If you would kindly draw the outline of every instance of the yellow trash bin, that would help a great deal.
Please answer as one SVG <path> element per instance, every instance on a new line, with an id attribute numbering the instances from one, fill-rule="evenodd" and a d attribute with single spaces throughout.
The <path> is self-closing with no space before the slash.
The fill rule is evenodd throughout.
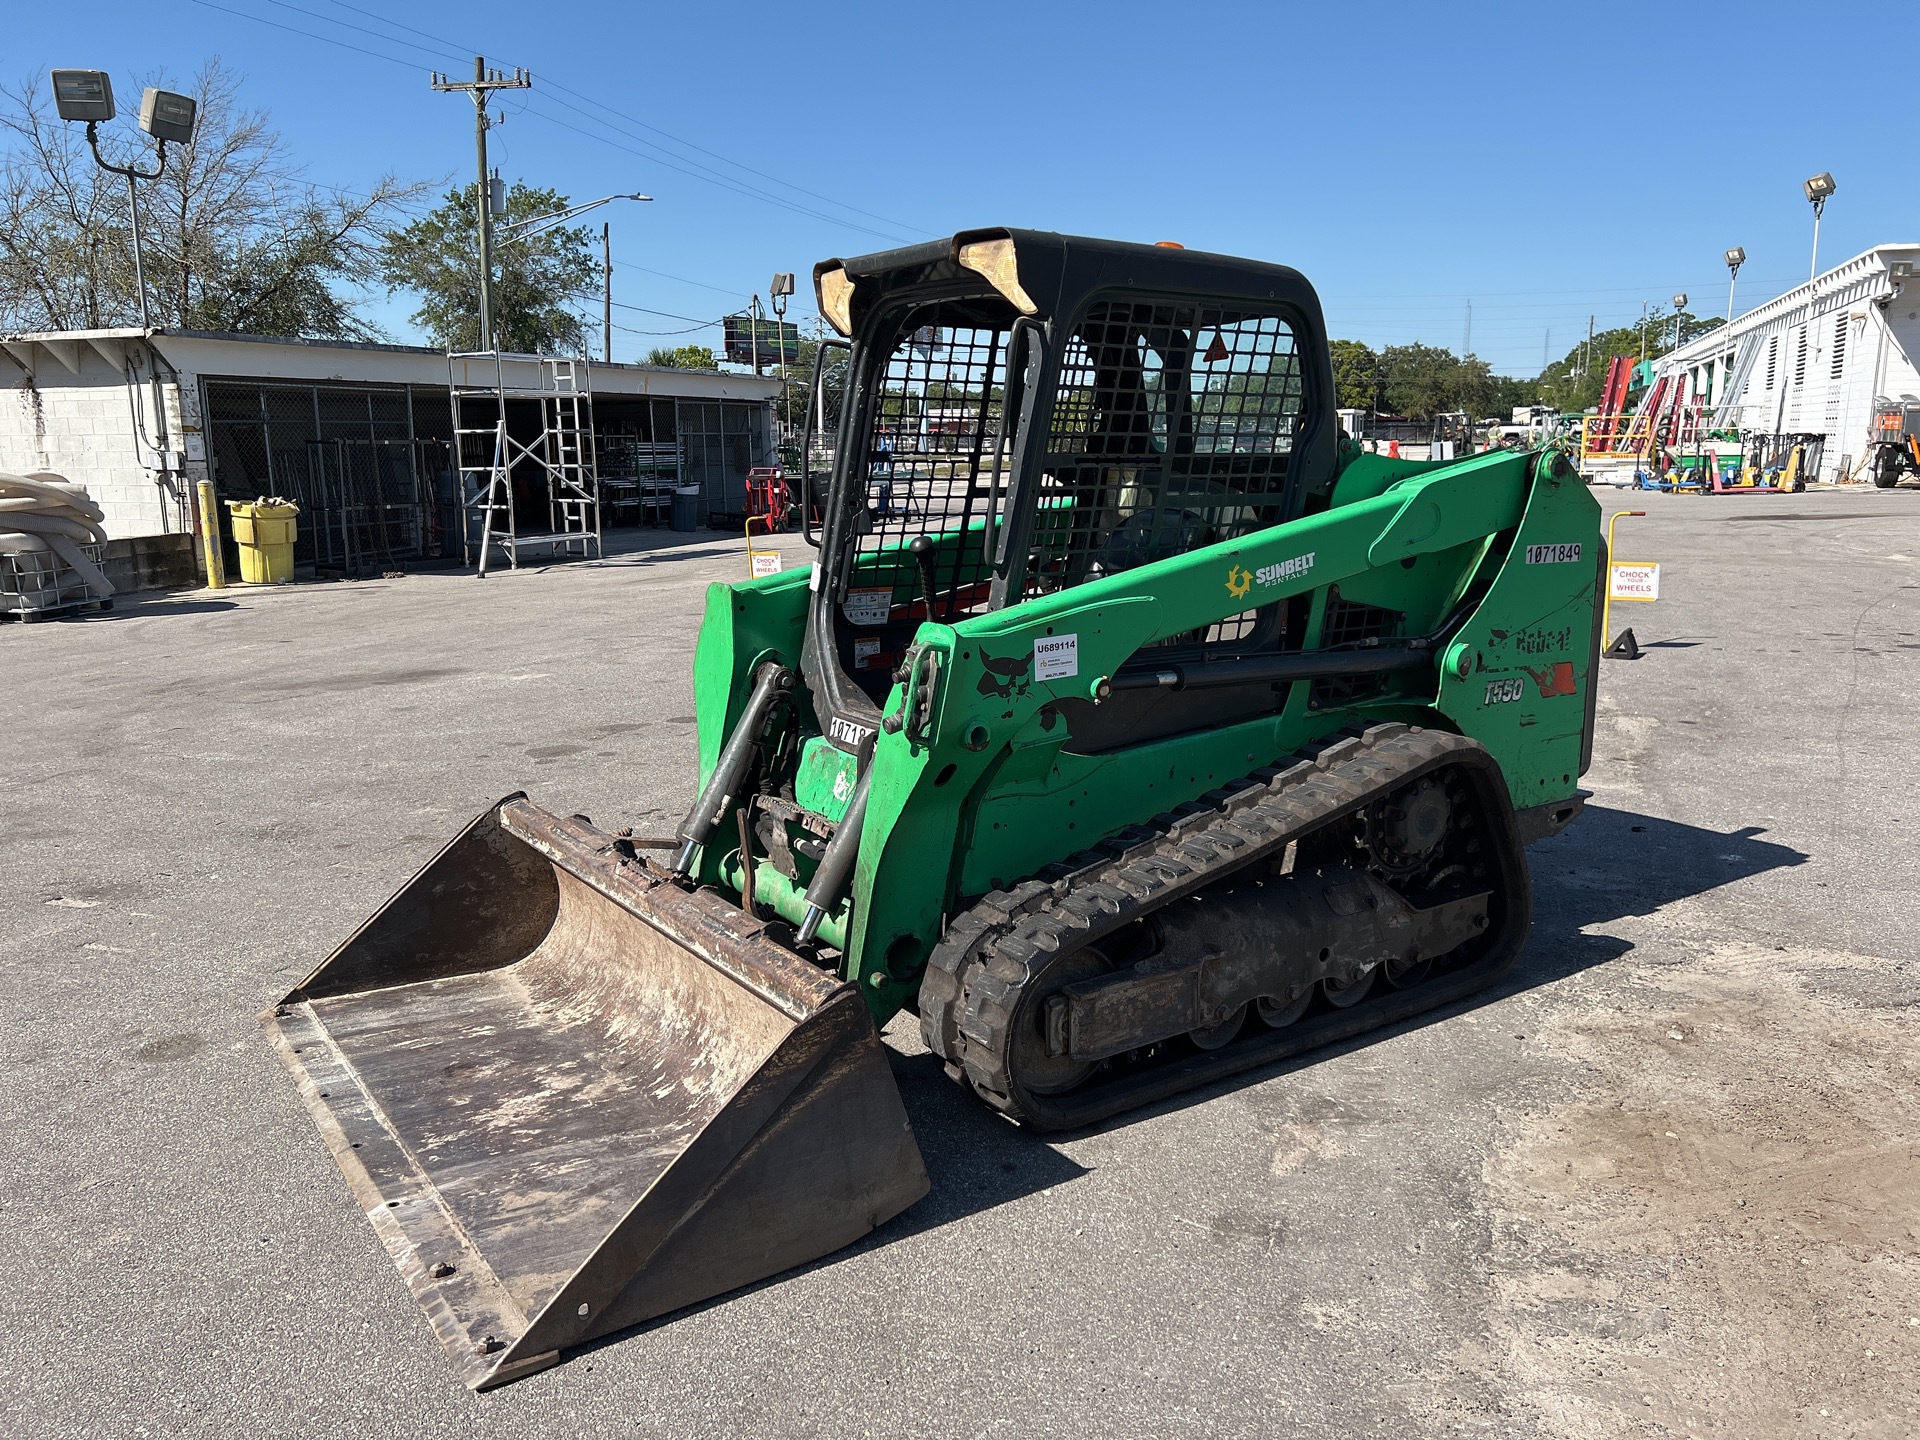
<path id="1" fill-rule="evenodd" d="M 239 550 L 242 581 L 254 584 L 286 583 L 292 579 L 298 508 L 297 504 L 280 497 L 263 497 L 253 502 L 227 502 L 232 514 L 233 535 Z"/>

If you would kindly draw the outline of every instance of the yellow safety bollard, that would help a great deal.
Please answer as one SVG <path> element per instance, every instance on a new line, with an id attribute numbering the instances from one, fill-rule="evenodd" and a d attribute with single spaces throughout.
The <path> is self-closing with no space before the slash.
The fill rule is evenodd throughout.
<path id="1" fill-rule="evenodd" d="M 216 498 L 213 483 L 209 480 L 200 480 L 197 485 L 203 552 L 207 576 L 207 586 L 211 589 L 226 588 L 227 582 L 221 545 Z"/>

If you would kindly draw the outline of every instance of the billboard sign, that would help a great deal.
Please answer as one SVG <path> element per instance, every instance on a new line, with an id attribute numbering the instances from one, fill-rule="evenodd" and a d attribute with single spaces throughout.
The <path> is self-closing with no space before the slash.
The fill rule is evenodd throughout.
<path id="1" fill-rule="evenodd" d="M 724 358 L 731 363 L 752 364 L 754 360 L 756 322 L 758 328 L 758 357 L 761 364 L 796 363 L 799 357 L 800 327 L 791 323 L 763 318 L 755 322 L 751 315 L 735 314 L 724 317 Z"/>

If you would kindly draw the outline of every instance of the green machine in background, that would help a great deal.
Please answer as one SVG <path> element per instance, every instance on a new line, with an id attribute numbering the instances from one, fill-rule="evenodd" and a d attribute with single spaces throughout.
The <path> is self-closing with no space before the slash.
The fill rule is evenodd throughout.
<path id="1" fill-rule="evenodd" d="M 1598 506 L 1558 449 L 1425 464 L 1362 454 L 1337 430 L 1325 329 L 1315 292 L 1292 269 L 1182 250 L 1000 229 L 816 267 L 818 307 L 844 339 L 823 347 L 809 425 L 831 417 L 832 470 L 802 494 L 813 567 L 711 590 L 696 659 L 701 794 L 672 841 L 650 842 L 511 797 L 483 815 L 266 1018 L 342 1168 L 468 1382 L 484 1387 L 533 1371 L 583 1342 L 828 1253 L 914 1203 L 928 1183 L 875 1027 L 908 1008 L 949 1074 L 1003 1114 L 1035 1128 L 1072 1127 L 1407 1017 L 1491 983 L 1525 946 L 1532 906 L 1524 847 L 1575 817 L 1592 738 L 1601 544 Z"/>

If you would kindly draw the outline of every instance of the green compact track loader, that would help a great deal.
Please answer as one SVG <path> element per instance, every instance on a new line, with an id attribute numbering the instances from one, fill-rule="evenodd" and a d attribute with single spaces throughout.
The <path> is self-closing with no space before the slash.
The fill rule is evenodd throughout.
<path id="1" fill-rule="evenodd" d="M 650 842 L 510 796 L 479 817 L 265 1019 L 338 1163 L 465 1380 L 481 1388 L 533 1372 L 584 1342 L 809 1261 L 853 1241 L 917 1201 L 929 1184 L 876 1028 L 907 1008 L 953 1079 L 1014 1122 L 1069 1128 L 1397 1021 L 1490 984 L 1515 962 L 1531 923 L 1526 847 L 1576 816 L 1593 727 L 1602 547 L 1597 504 L 1559 451 L 1502 451 L 1435 464 L 1365 454 L 1338 430 L 1327 339 L 1316 293 L 1293 269 L 1183 250 L 996 228 L 815 268 L 818 308 L 843 338 L 821 348 L 805 453 L 832 450 L 831 475 L 804 477 L 800 517 L 818 556 L 811 568 L 711 588 L 696 657 L 700 796 L 675 836 Z"/>

